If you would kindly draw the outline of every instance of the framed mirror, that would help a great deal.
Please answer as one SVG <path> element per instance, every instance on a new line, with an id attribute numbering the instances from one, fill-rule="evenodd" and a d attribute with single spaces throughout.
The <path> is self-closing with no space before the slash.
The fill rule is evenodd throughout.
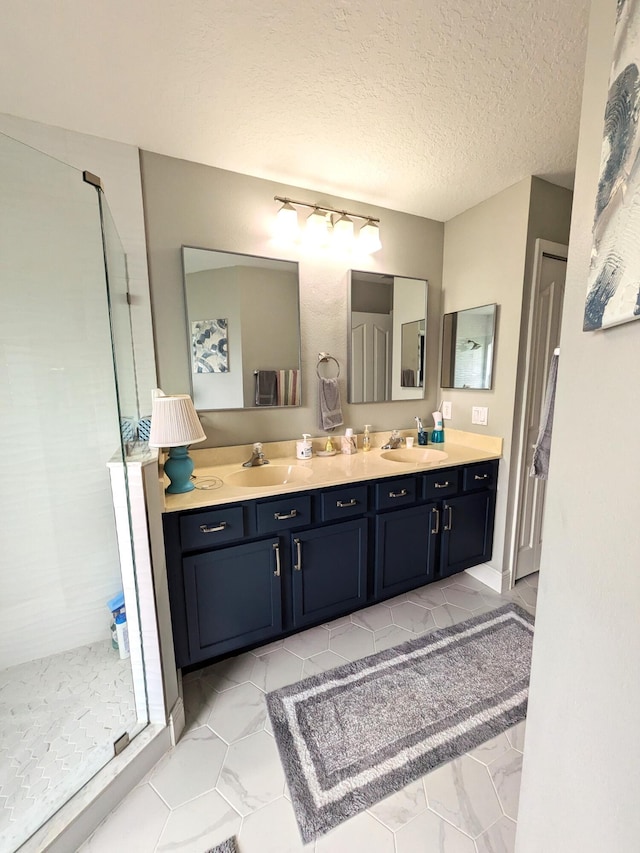
<path id="1" fill-rule="evenodd" d="M 202 411 L 280 406 L 299 406 L 301 402 L 298 263 L 182 246 L 185 306 L 187 325 L 186 334 L 189 356 L 191 394 L 196 409 Z"/>
<path id="2" fill-rule="evenodd" d="M 425 396 L 426 325 L 428 284 L 427 280 L 351 270 L 349 284 L 348 403 L 364 403 L 419 399 Z"/>
<path id="3" fill-rule="evenodd" d="M 443 332 L 441 386 L 445 388 L 466 389 L 490 389 L 492 385 L 492 377 L 497 309 L 497 304 L 490 304 L 443 315 Z"/>

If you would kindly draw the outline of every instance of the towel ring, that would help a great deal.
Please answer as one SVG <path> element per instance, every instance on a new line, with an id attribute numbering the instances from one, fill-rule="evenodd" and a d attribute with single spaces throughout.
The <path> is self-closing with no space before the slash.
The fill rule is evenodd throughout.
<path id="1" fill-rule="evenodd" d="M 339 378 L 340 374 L 340 366 L 338 360 L 333 356 L 328 353 L 322 352 L 318 354 L 318 360 L 316 368 L 316 371 L 318 378 L 323 378 L 319 371 L 319 365 L 324 362 L 334 361 L 337 369 L 337 373 L 334 378 Z"/>

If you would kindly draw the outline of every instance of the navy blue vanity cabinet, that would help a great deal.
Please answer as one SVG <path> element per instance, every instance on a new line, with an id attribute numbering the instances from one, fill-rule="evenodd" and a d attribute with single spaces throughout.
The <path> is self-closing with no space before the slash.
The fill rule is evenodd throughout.
<path id="1" fill-rule="evenodd" d="M 282 577 L 281 542 L 277 536 L 268 539 L 206 551 L 182 560 L 184 584 L 185 610 L 190 664 L 268 640 L 283 632 L 281 583 Z"/>
<path id="2" fill-rule="evenodd" d="M 293 627 L 297 629 L 331 619 L 341 614 L 359 609 L 366 604 L 367 592 L 367 520 L 362 518 L 296 532 L 291 535 L 292 563 L 292 609 Z"/>
<path id="3" fill-rule="evenodd" d="M 422 505 L 378 514 L 375 520 L 374 594 L 376 599 L 387 598 L 429 583 L 435 577 L 436 546 L 438 537 L 438 518 L 431 505 Z"/>
<path id="4" fill-rule="evenodd" d="M 462 471 L 462 493 L 455 497 L 447 498 L 442 502 L 440 555 L 438 577 L 445 577 L 490 560 L 492 554 L 495 507 L 495 490 L 497 478 L 498 463 L 494 461 L 466 466 Z"/>

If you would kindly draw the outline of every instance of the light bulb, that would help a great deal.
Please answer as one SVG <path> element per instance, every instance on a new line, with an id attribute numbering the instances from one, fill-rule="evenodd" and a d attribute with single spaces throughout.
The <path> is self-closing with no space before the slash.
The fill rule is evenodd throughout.
<path id="1" fill-rule="evenodd" d="M 354 225 L 353 221 L 344 213 L 333 223 L 333 242 L 338 248 L 347 249 L 352 247 L 354 235 Z"/>
<path id="2" fill-rule="evenodd" d="M 276 225 L 275 229 L 276 235 L 279 239 L 292 241 L 296 239 L 299 233 L 298 216 L 297 211 L 289 202 L 285 202 L 276 215 Z"/>
<path id="3" fill-rule="evenodd" d="M 379 232 L 378 224 L 370 220 L 368 220 L 360 229 L 358 237 L 358 243 L 360 250 L 368 254 L 374 253 L 382 248 Z"/>
<path id="4" fill-rule="evenodd" d="M 306 221 L 304 236 L 304 240 L 308 245 L 316 247 L 324 246 L 327 244 L 329 235 L 327 225 L 327 215 L 318 208 L 315 208 Z"/>

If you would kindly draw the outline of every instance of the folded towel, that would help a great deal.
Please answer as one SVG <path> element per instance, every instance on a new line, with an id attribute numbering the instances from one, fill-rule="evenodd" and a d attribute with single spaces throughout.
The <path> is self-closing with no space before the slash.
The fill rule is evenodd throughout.
<path id="1" fill-rule="evenodd" d="M 529 475 L 539 479 L 548 479 L 552 431 L 558 367 L 559 356 L 554 354 L 551 361 L 541 421 L 538 435 L 534 450 L 532 463 Z"/>
<path id="2" fill-rule="evenodd" d="M 299 379 L 299 369 L 285 369 L 277 371 L 278 375 L 277 388 L 277 404 L 280 406 L 295 406 L 299 405 L 299 390 L 300 386 Z"/>
<path id="3" fill-rule="evenodd" d="M 416 387 L 415 371 L 412 369 L 406 368 L 401 369 L 401 387 Z"/>
<path id="4" fill-rule="evenodd" d="M 343 424 L 343 419 L 338 382 L 336 378 L 327 378 L 319 377 L 318 392 L 319 390 L 319 425 L 322 430 L 331 430 Z"/>
<path id="5" fill-rule="evenodd" d="M 255 406 L 273 406 L 277 405 L 277 373 L 273 370 L 258 370 L 255 374 Z"/>

